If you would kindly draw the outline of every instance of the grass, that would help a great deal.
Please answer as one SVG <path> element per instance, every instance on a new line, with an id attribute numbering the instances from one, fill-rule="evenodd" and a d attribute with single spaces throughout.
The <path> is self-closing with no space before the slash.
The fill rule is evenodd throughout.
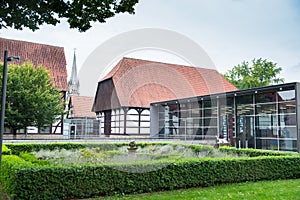
<path id="1" fill-rule="evenodd" d="M 117 196 L 102 198 L 96 198 L 92 200 L 131 200 L 135 199 L 150 200 L 158 200 L 181 199 L 194 200 L 198 199 L 205 200 L 224 200 L 228 199 L 233 200 L 294 200 L 300 200 L 300 179 L 292 179 L 290 180 L 282 180 L 268 181 L 252 182 L 232 184 L 213 186 L 214 187 L 188 189 L 163 192 L 151 193 L 135 195 L 121 196 Z"/>
<path id="2" fill-rule="evenodd" d="M 292 179 L 288 180 L 282 180 L 268 181 L 252 182 L 232 184 L 213 186 L 214 187 L 188 189 L 163 192 L 151 193 L 134 195 L 118 196 L 99 198 L 89 199 L 92 200 L 146 200 L 165 200 L 174 199 L 180 200 L 184 199 L 191 200 L 233 200 L 300 200 L 300 179 Z M 9 199 L 3 191 L 0 184 L 0 200 L 7 200 Z"/>

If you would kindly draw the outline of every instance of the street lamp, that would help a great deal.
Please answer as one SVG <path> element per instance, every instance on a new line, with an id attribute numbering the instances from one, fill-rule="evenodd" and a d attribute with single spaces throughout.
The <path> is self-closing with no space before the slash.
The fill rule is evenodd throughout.
<path id="1" fill-rule="evenodd" d="M 4 126 L 5 108 L 6 97 L 7 79 L 7 62 L 14 60 L 19 60 L 20 58 L 21 57 L 17 56 L 8 57 L 8 51 L 4 51 L 4 62 L 3 73 L 2 86 L 2 90 L 1 107 L 1 116 L 0 133 L 0 166 L 1 168 L 2 158 L 2 150 L 3 138 Z"/>

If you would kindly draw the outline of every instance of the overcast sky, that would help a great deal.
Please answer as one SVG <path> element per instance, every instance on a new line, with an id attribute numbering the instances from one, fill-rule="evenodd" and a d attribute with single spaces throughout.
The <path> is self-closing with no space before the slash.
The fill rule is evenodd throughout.
<path id="1" fill-rule="evenodd" d="M 284 76 L 286 82 L 300 81 L 300 1 L 296 0 L 178 0 L 141 0 L 136 6 L 136 15 L 122 14 L 118 15 L 110 19 L 104 24 L 95 23 L 92 28 L 84 33 L 79 33 L 77 30 L 69 29 L 68 24 L 64 22 L 56 26 L 44 25 L 41 29 L 34 32 L 26 29 L 21 31 L 17 31 L 10 29 L 4 29 L 0 30 L 0 37 L 35 42 L 64 47 L 66 55 L 67 65 L 69 74 L 71 69 L 73 56 L 73 49 L 77 48 L 77 65 L 79 69 L 83 64 L 85 60 L 93 50 L 104 42 L 112 37 L 127 31 L 144 28 L 157 28 L 171 30 L 186 36 L 201 46 L 211 58 L 216 66 L 218 71 L 222 73 L 245 60 L 249 61 L 255 58 L 263 58 L 275 62 L 283 68 L 282 78 Z M 150 59 L 165 62 L 170 62 L 182 64 L 180 60 L 170 57 L 156 55 L 144 55 L 147 53 L 142 53 L 133 56 L 145 59 Z"/>

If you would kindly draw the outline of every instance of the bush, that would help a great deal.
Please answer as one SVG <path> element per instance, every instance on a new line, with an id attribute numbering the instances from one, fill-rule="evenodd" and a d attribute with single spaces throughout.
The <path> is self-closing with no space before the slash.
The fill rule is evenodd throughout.
<path id="1" fill-rule="evenodd" d="M 38 151 L 42 149 L 48 150 L 61 149 L 71 149 L 84 148 L 85 146 L 84 144 L 80 143 L 18 143 L 16 144 L 6 144 L 7 147 L 11 149 L 13 155 L 18 155 L 22 152 L 29 152 Z"/>
<path id="2" fill-rule="evenodd" d="M 239 155 L 246 155 L 250 157 L 265 156 L 281 156 L 296 155 L 296 153 L 287 152 L 283 152 L 268 150 L 263 150 L 247 148 L 239 148 L 223 146 L 219 148 L 219 151 L 229 153 L 233 153 Z"/>
<path id="3" fill-rule="evenodd" d="M 152 160 L 149 162 L 129 162 L 121 164 L 99 165 L 87 165 L 53 166 L 48 163 L 44 163 L 34 157 L 28 152 L 43 150 L 82 149 L 83 153 L 89 154 L 85 148 L 96 148 L 96 153 L 105 150 L 109 155 L 122 156 L 122 153 L 117 152 L 118 147 L 128 146 L 128 143 L 52 143 L 48 144 L 6 144 L 15 155 L 9 155 L 3 156 L 2 168 L 0 174 L 0 180 L 3 184 L 5 189 L 10 195 L 12 199 L 69 199 L 88 198 L 98 196 L 118 194 L 125 194 L 160 191 L 183 188 L 211 186 L 217 184 L 250 181 L 269 180 L 295 178 L 300 178 L 300 158 L 299 154 L 249 149 L 239 149 L 228 147 L 222 147 L 218 150 L 230 154 L 248 155 L 250 157 L 234 158 L 193 158 L 177 159 L 172 155 L 165 154 L 157 155 L 151 155 L 151 152 L 142 152 L 141 155 L 158 157 L 162 157 L 163 160 Z M 136 143 L 139 148 L 150 147 L 156 145 L 168 145 L 165 149 L 163 146 L 159 148 L 159 152 L 167 151 L 171 148 L 175 149 L 179 152 L 184 152 L 188 147 L 197 153 L 206 152 L 212 156 L 216 153 L 211 146 L 178 144 L 174 143 Z M 156 149 L 149 148 L 151 151 Z"/>
<path id="4" fill-rule="evenodd" d="M 250 181 L 283 179 L 292 178 L 300 178 L 300 156 L 281 156 L 259 157 L 246 158 L 190 159 L 184 159 L 173 162 L 165 162 L 153 161 L 145 163 L 131 164 L 99 165 L 87 165 L 83 166 L 75 165 L 67 167 L 47 166 L 34 165 L 16 156 L 5 157 L 3 167 L 4 171 L 1 171 L 1 176 L 5 187 L 13 199 L 63 199 L 86 198 L 106 195 L 150 192 L 183 188 L 210 186 L 215 184 L 239 182 Z M 143 173 L 131 173 L 135 170 L 148 169 L 155 169 L 157 170 Z"/>
<path id="5" fill-rule="evenodd" d="M 19 156 L 20 157 L 26 161 L 32 163 L 32 164 L 43 165 L 50 165 L 50 162 L 47 160 L 38 160 L 33 154 L 26 152 L 21 152 Z"/>
<path id="6" fill-rule="evenodd" d="M 11 154 L 11 150 L 5 145 L 3 143 L 2 148 L 2 155 L 10 155 Z"/>
<path id="7" fill-rule="evenodd" d="M 18 179 L 16 172 L 26 166 L 32 165 L 21 158 L 17 156 L 13 155 L 4 155 L 2 158 L 1 168 L 0 175 L 0 180 L 4 187 L 4 189 L 7 193 L 11 194 L 11 198 L 14 199 L 14 194 L 18 189 L 18 187 L 12 180 Z M 23 185 L 24 183 L 25 185 L 27 180 L 22 180 L 24 181 Z"/>
<path id="8" fill-rule="evenodd" d="M 104 151 L 112 151 L 116 150 L 120 147 L 128 147 L 129 143 L 129 142 L 114 142 L 108 143 L 110 142 L 102 143 L 71 143 L 58 142 L 54 143 L 28 143 L 6 144 L 7 148 L 11 149 L 13 155 L 18 155 L 22 152 L 30 152 L 44 150 L 66 149 L 67 150 L 75 149 L 90 148 L 99 148 L 99 150 Z M 160 146 L 169 145 L 175 148 L 180 145 L 180 146 L 193 149 L 196 152 L 198 152 L 210 149 L 210 150 L 214 150 L 211 146 L 203 145 L 195 145 L 181 144 L 170 142 L 138 142 L 136 147 L 142 148 L 152 146 Z"/>

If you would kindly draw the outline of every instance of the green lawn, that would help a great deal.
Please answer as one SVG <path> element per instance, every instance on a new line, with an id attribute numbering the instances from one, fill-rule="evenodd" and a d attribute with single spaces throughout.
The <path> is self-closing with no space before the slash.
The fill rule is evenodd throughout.
<path id="1" fill-rule="evenodd" d="M 233 184 L 214 186 L 215 187 L 199 188 L 163 192 L 135 195 L 121 196 L 117 196 L 109 198 L 98 198 L 99 200 L 108 199 L 112 200 L 117 199 L 132 199 L 155 200 L 157 199 L 162 200 L 184 199 L 191 200 L 193 199 L 214 200 L 222 199 L 239 200 L 300 200 L 300 179 L 296 179 L 292 180 L 283 180 L 269 181 L 253 182 Z"/>
<path id="2" fill-rule="evenodd" d="M 295 179 L 291 180 L 283 180 L 269 181 L 253 182 L 233 184 L 215 186 L 213 187 L 201 188 L 197 188 L 182 190 L 178 190 L 165 192 L 151 193 L 135 195 L 121 196 L 117 196 L 106 198 L 95 198 L 89 200 L 123 200 L 141 199 L 146 200 L 166 200 L 181 199 L 194 200 L 198 199 L 205 200 L 222 200 L 226 199 L 235 200 L 300 200 L 300 179 Z M 8 200 L 7 196 L 2 192 L 0 186 L 0 200 Z"/>

